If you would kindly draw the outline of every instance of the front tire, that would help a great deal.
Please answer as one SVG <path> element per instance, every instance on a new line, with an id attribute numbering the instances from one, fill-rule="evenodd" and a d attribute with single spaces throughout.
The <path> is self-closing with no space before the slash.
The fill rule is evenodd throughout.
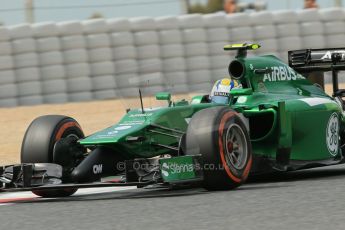
<path id="1" fill-rule="evenodd" d="M 193 116 L 188 126 L 186 140 L 186 149 L 187 155 L 202 155 L 202 167 L 204 174 L 203 187 L 209 190 L 227 190 L 236 188 L 245 182 L 249 174 L 252 164 L 252 150 L 248 132 L 244 123 L 236 112 L 227 107 L 216 107 L 207 109 L 200 111 Z"/>
<path id="2" fill-rule="evenodd" d="M 84 134 L 79 124 L 72 118 L 66 116 L 54 115 L 49 115 L 43 116 L 37 118 L 31 123 L 26 132 L 22 143 L 21 154 L 21 163 L 57 163 L 53 161 L 56 156 L 54 156 L 54 149 L 55 145 L 60 139 L 69 137 L 73 136 L 77 139 L 83 138 Z M 37 195 L 43 197 L 64 197 L 69 196 L 75 193 L 78 189 L 55 189 L 57 190 L 37 191 L 33 190 L 32 192 Z M 63 168 L 66 165 L 62 165 Z"/>

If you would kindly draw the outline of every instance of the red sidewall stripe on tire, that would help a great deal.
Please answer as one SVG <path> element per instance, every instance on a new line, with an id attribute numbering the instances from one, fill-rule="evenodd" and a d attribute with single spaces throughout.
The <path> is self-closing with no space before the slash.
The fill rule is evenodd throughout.
<path id="1" fill-rule="evenodd" d="M 242 176 L 242 181 L 244 181 L 248 178 L 249 174 L 252 164 L 252 156 L 250 156 L 250 158 L 246 167 Z"/>
<path id="2" fill-rule="evenodd" d="M 252 156 L 250 156 L 250 158 L 243 173 L 242 178 L 239 178 L 232 173 L 226 162 L 225 157 L 223 145 L 223 141 L 222 139 L 223 135 L 223 131 L 226 123 L 232 116 L 236 115 L 236 113 L 232 111 L 225 113 L 221 120 L 219 128 L 219 145 L 221 161 L 224 168 L 227 174 L 234 182 L 239 183 L 246 180 L 249 174 L 252 163 Z"/>
<path id="3" fill-rule="evenodd" d="M 61 126 L 56 135 L 55 138 L 56 141 L 60 139 L 61 139 L 62 136 L 65 131 L 69 128 L 74 127 L 78 127 L 81 131 L 81 129 L 80 125 L 76 122 L 75 122 L 71 121 L 73 122 L 68 122 Z"/>

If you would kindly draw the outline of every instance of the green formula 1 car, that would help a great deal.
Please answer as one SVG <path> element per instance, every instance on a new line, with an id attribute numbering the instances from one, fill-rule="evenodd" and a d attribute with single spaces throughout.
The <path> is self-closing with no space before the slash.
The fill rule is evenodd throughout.
<path id="1" fill-rule="evenodd" d="M 77 121 L 69 117 L 57 115 L 42 116 L 34 120 L 26 131 L 21 150 L 21 164 L 1 167 L 0 172 L 1 191 L 32 191 L 39 196 L 50 197 L 69 196 L 79 188 L 117 186 L 133 186 L 143 187 L 151 185 L 167 186 L 197 184 L 209 190 L 234 189 L 245 182 L 249 174 L 258 174 L 279 171 L 289 171 L 344 163 L 344 103 L 342 98 L 345 94 L 345 90 L 338 90 L 337 72 L 345 69 L 345 49 L 298 50 L 289 52 L 289 66 L 276 57 L 271 55 L 252 57 L 247 57 L 247 51 L 260 48 L 257 44 L 226 45 L 225 50 L 236 50 L 237 56 L 229 65 L 229 74 L 242 84 L 242 88 L 231 90 L 229 105 L 210 103 L 208 95 L 195 96 L 191 102 L 184 100 L 173 102 L 169 93 L 158 93 L 155 99 L 167 101 L 167 106 L 158 108 L 128 110 L 127 114 L 115 125 L 86 137 Z M 303 75 L 314 71 L 332 71 L 334 93 L 333 97 L 327 96 L 320 86 L 312 84 Z"/>

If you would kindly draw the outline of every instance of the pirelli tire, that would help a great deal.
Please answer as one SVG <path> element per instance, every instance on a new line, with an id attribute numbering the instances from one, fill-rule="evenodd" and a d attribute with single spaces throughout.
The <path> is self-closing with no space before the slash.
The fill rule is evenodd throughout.
<path id="1" fill-rule="evenodd" d="M 201 166 L 204 174 L 203 187 L 209 190 L 228 190 L 236 188 L 243 184 L 246 180 L 251 169 L 252 163 L 252 149 L 248 132 L 244 123 L 238 113 L 227 107 L 215 107 L 198 111 L 192 118 L 187 129 L 186 140 L 186 155 L 201 155 L 202 160 Z"/>
<path id="2" fill-rule="evenodd" d="M 26 132 L 22 143 L 21 154 L 21 163 L 54 163 L 55 156 L 54 155 L 54 149 L 55 145 L 60 139 L 73 136 L 78 139 L 83 138 L 84 134 L 80 126 L 77 121 L 72 118 L 66 116 L 56 115 L 45 115 L 37 118 L 31 123 Z M 37 191 L 33 190 L 32 192 L 36 195 L 43 197 L 64 197 L 69 196 L 75 193 L 78 189 L 55 189 L 57 190 Z"/>

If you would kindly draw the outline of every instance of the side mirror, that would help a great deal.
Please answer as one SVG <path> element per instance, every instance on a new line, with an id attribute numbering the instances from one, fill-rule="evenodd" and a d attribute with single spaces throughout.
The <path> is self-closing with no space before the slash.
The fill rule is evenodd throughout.
<path id="1" fill-rule="evenodd" d="M 160 100 L 167 101 L 169 105 L 170 106 L 172 102 L 171 99 L 171 94 L 167 92 L 160 92 L 155 95 L 156 96 L 156 100 Z"/>
<path id="2" fill-rule="evenodd" d="M 253 90 L 250 88 L 246 88 L 244 89 L 234 89 L 230 91 L 230 95 L 233 96 L 240 96 L 247 95 L 251 95 L 253 94 Z"/>

